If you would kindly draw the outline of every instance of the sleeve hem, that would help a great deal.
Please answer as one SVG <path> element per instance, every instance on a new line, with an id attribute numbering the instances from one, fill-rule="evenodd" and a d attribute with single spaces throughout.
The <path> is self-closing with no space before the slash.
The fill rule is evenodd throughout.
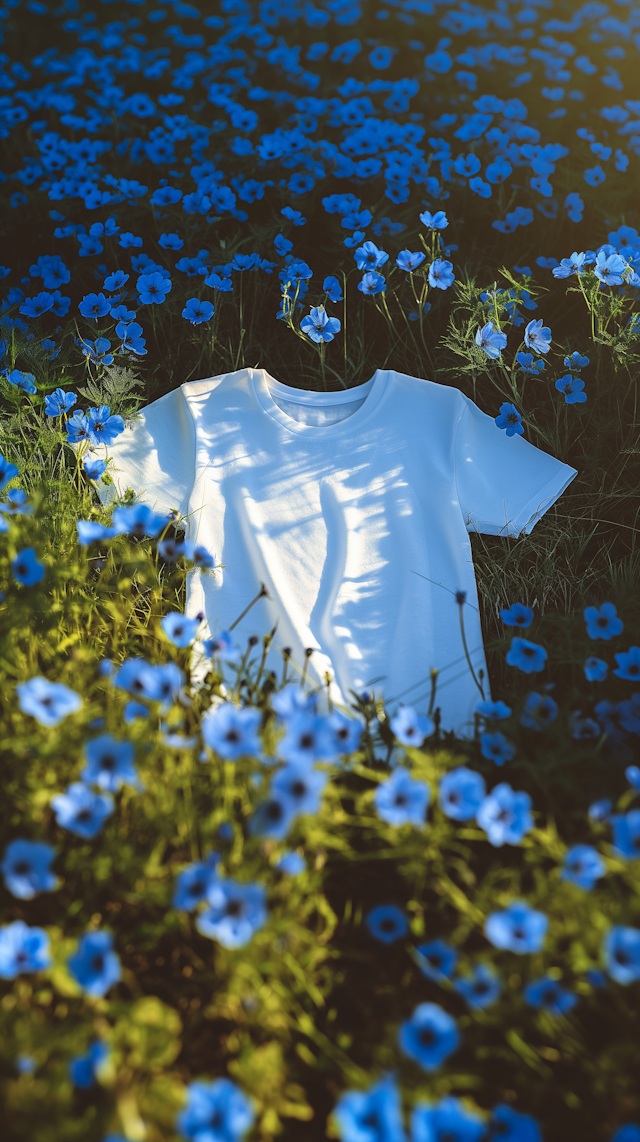
<path id="1" fill-rule="evenodd" d="M 529 535 L 538 521 L 553 505 L 577 475 L 577 470 L 563 465 L 559 472 L 546 484 L 536 496 L 532 497 L 515 519 L 509 525 L 518 534 L 523 533 Z"/>
<path id="2" fill-rule="evenodd" d="M 499 525 L 492 521 L 470 520 L 467 525 L 468 532 L 497 535 L 516 538 L 524 534 L 528 536 L 538 521 L 563 493 L 578 473 L 575 469 L 563 464 L 556 473 L 522 508 L 515 516 Z"/>

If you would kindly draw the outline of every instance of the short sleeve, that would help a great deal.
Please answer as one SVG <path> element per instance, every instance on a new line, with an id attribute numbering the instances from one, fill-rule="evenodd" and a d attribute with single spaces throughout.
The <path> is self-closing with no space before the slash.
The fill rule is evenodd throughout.
<path id="1" fill-rule="evenodd" d="M 107 455 L 112 459 L 107 470 L 114 483 L 116 493 L 122 495 L 129 487 L 134 490 L 139 499 L 157 511 L 177 510 L 181 514 L 186 514 L 195 474 L 195 424 L 183 390 L 178 388 L 144 408 L 139 416 L 107 448 Z M 112 498 L 111 489 L 104 485 L 103 501 Z"/>
<path id="2" fill-rule="evenodd" d="M 454 448 L 456 481 L 458 500 L 468 531 L 488 534 L 517 536 L 524 531 L 527 535 L 536 523 L 558 498 L 577 474 L 576 470 L 564 464 L 517 435 L 510 437 L 497 427 L 493 418 L 485 414 L 470 400 L 463 396 L 464 406 L 458 426 Z"/>

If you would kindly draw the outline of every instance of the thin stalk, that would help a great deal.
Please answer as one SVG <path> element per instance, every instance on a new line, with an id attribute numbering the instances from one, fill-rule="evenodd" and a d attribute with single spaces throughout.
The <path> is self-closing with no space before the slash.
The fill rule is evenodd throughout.
<path id="1" fill-rule="evenodd" d="M 259 600 L 264 597 L 269 597 L 268 592 L 264 584 L 261 583 L 261 590 L 241 613 L 228 629 L 230 633 L 239 623 Z"/>
<path id="2" fill-rule="evenodd" d="M 458 597 L 457 599 L 459 610 L 460 627 L 464 653 L 473 679 L 480 692 L 483 699 L 485 698 L 484 688 L 476 675 L 473 667 L 468 649 L 464 625 L 463 608 L 465 604 L 465 600 Z"/>

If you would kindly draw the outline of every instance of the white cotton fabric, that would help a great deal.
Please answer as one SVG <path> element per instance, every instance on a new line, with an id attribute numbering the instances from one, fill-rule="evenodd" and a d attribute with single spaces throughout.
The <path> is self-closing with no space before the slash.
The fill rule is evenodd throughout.
<path id="1" fill-rule="evenodd" d="M 187 537 L 208 548 L 224 568 L 216 573 L 189 572 L 186 614 L 205 613 L 211 635 L 228 628 L 265 583 L 269 596 L 254 607 L 233 633 L 240 645 L 278 625 L 267 665 L 281 672 L 281 648 L 291 646 L 293 663 L 302 668 L 305 648 L 314 647 L 307 675 L 320 686 L 329 671 L 333 701 L 348 705 L 351 690 L 381 692 L 392 709 L 401 702 L 426 713 L 429 701 L 431 667 L 439 670 L 437 697 L 443 728 L 469 734 L 479 695 L 464 658 L 455 591 L 466 590 L 465 629 L 474 667 L 486 671 L 469 532 L 515 536 L 529 531 L 573 479 L 577 472 L 518 436 L 509 437 L 460 390 L 384 369 L 357 389 L 328 393 L 301 391 L 278 382 L 261 369 L 244 370 L 186 384 L 151 404 L 107 449 L 117 492 L 133 488 L 140 499 L 160 512 L 175 509 L 187 518 Z"/>

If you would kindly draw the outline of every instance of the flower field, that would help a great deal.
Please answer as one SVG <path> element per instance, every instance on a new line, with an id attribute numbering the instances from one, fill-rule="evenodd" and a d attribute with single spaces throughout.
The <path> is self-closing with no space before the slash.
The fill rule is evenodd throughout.
<path id="1" fill-rule="evenodd" d="M 626 0 L 489 0 L 223 0 L 214 5 L 138 0 L 5 0 L 0 10 L 1 261 L 0 274 L 0 733 L 2 741 L 0 973 L 0 1066 L 7 1142 L 321 1142 L 640 1142 L 640 512 L 640 216 L 636 201 L 640 168 L 640 9 Z M 189 585 L 220 581 L 220 554 L 190 537 L 188 519 L 156 510 L 135 488 L 116 495 L 110 454 L 145 406 L 186 383 L 248 368 L 309 392 L 355 390 L 380 369 L 458 389 L 495 421 L 495 441 L 525 439 L 578 473 L 531 533 L 470 535 L 489 678 L 475 670 L 466 639 L 473 603 L 457 581 L 442 585 L 439 605 L 459 620 L 462 650 L 426 667 L 416 700 L 392 703 L 373 682 L 342 706 L 311 679 L 310 652 L 299 660 L 268 628 L 240 637 L 239 620 L 257 616 L 264 586 L 225 631 L 187 612 Z M 478 689 L 472 723 L 464 736 L 442 726 L 439 703 L 454 667 Z"/>

